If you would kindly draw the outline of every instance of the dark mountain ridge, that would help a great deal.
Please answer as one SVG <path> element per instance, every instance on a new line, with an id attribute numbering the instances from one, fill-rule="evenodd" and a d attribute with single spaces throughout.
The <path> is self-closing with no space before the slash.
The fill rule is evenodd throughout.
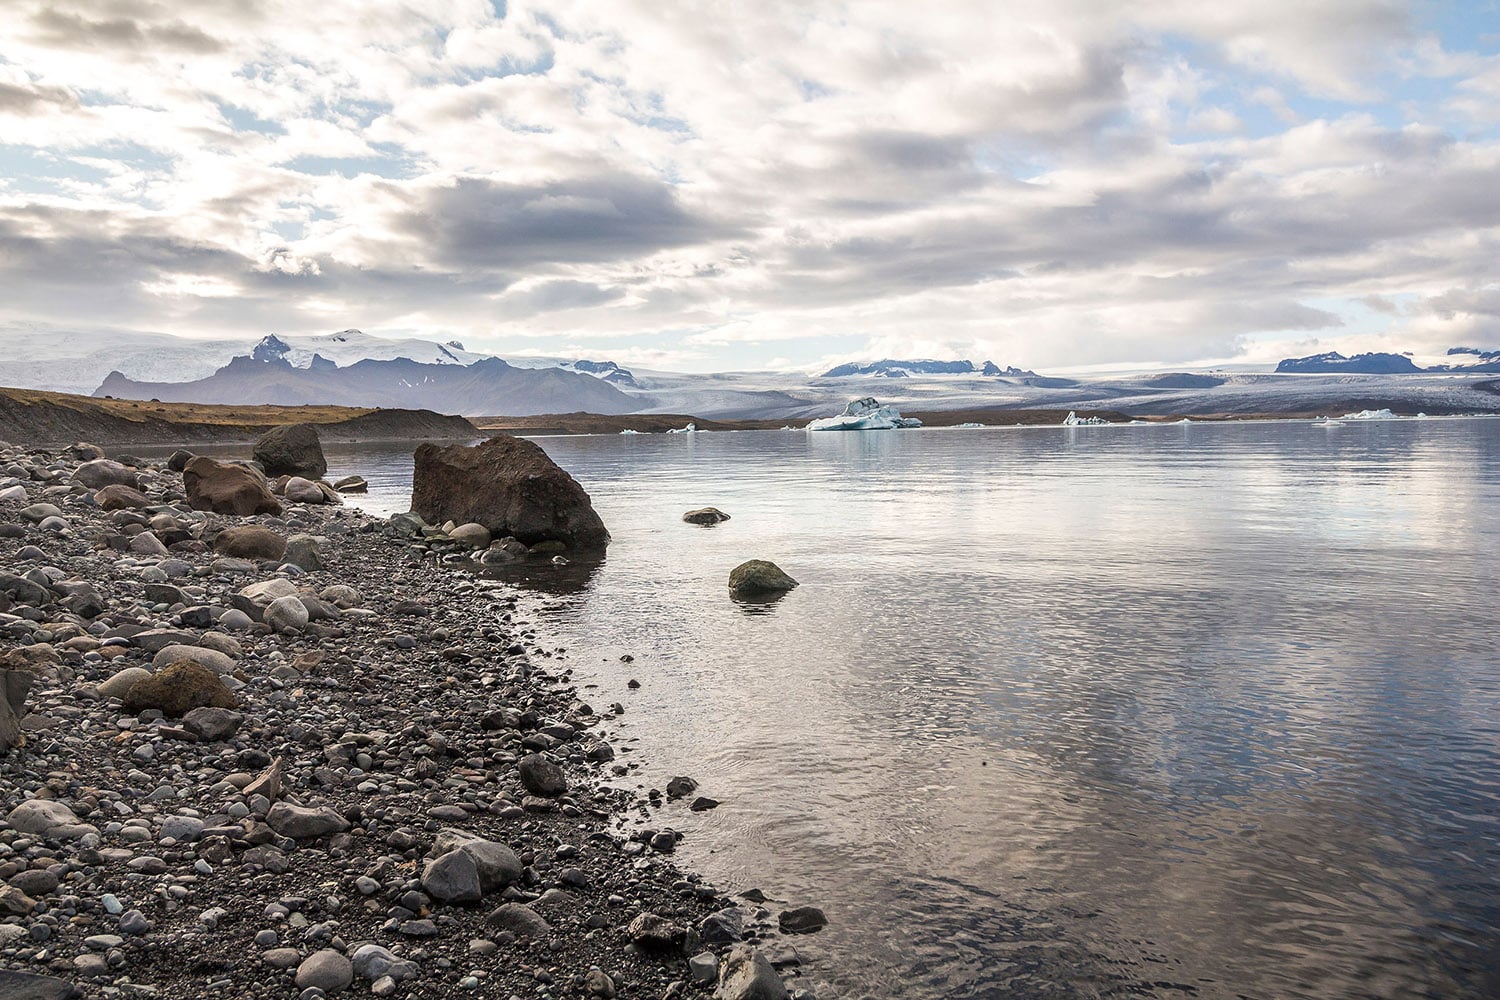
<path id="1" fill-rule="evenodd" d="M 327 405 L 419 409 L 476 414 L 504 413 L 517 416 L 585 410 L 612 415 L 642 409 L 640 402 L 602 379 L 560 369 L 518 369 L 499 359 L 484 359 L 471 365 L 425 364 L 408 360 L 363 360 L 346 367 L 316 364 L 307 369 L 296 368 L 270 352 L 261 360 L 241 355 L 205 379 L 181 383 L 139 382 L 113 371 L 92 395 L 99 397 L 224 404 Z"/>

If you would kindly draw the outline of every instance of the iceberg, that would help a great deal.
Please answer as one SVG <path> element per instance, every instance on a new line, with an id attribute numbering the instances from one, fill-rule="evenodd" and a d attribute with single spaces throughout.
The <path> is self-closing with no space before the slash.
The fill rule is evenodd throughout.
<path id="1" fill-rule="evenodd" d="M 640 431 L 633 429 L 629 428 L 625 428 L 618 432 L 622 435 L 633 435 L 641 433 Z"/>
<path id="2" fill-rule="evenodd" d="M 1108 425 L 1109 421 L 1101 417 L 1094 416 L 1090 417 L 1078 417 L 1075 411 L 1070 410 L 1062 422 L 1062 426 L 1095 426 Z"/>
<path id="3" fill-rule="evenodd" d="M 666 433 L 672 434 L 687 433 L 696 433 L 698 430 L 695 423 L 690 422 L 682 428 L 669 428 Z"/>
<path id="4" fill-rule="evenodd" d="M 968 429 L 983 428 L 987 425 L 977 422 L 966 422 L 953 425 L 955 429 Z"/>
<path id="5" fill-rule="evenodd" d="M 864 397 L 850 402 L 841 414 L 831 417 L 815 419 L 808 424 L 807 431 L 878 430 L 921 427 L 921 421 L 914 418 L 903 418 L 894 407 L 881 405 L 874 397 Z"/>
<path id="6" fill-rule="evenodd" d="M 1353 413 L 1344 414 L 1342 420 L 1380 420 L 1397 419 L 1396 415 L 1388 408 L 1373 410 L 1368 409 Z"/>

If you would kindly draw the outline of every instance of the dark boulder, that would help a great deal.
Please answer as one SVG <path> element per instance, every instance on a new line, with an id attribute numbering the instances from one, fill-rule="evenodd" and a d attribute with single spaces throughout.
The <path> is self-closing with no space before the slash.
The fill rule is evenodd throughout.
<path id="1" fill-rule="evenodd" d="M 199 456 L 188 460 L 183 471 L 184 485 L 189 505 L 194 509 L 241 516 L 260 514 L 281 514 L 282 506 L 270 493 L 263 479 L 252 470 L 242 466 L 221 463 L 207 457 Z"/>
<path id="2" fill-rule="evenodd" d="M 323 477 L 328 470 L 316 429 L 310 424 L 293 424 L 274 428 L 262 436 L 254 446 L 253 457 L 265 470 L 268 476 L 299 476 L 315 480 Z"/>
<path id="3" fill-rule="evenodd" d="M 713 507 L 705 507 L 684 513 L 682 518 L 684 522 L 708 526 L 712 526 L 730 519 L 730 515 Z"/>
<path id="4" fill-rule="evenodd" d="M 234 709 L 239 707 L 238 699 L 228 689 L 213 670 L 195 661 L 185 659 L 176 662 L 149 677 L 136 682 L 125 694 L 123 701 L 127 710 L 159 709 L 167 716 L 179 717 L 196 708 L 203 707 Z"/>
<path id="5" fill-rule="evenodd" d="M 412 510 L 431 524 L 441 524 L 452 519 L 457 524 L 480 523 L 495 537 L 512 536 L 528 546 L 557 540 L 572 549 L 598 549 L 607 544 L 610 536 L 582 487 L 533 443 L 506 435 L 498 435 L 476 446 L 422 444 L 415 452 Z"/>
<path id="6" fill-rule="evenodd" d="M 765 560 L 750 560 L 736 567 L 730 574 L 729 587 L 731 594 L 736 597 L 749 598 L 788 591 L 798 586 L 798 582 L 773 563 Z"/>

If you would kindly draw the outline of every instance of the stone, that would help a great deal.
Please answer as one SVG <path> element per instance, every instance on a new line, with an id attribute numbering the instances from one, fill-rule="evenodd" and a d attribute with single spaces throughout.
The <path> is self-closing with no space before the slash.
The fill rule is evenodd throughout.
<path id="1" fill-rule="evenodd" d="M 684 522 L 707 526 L 712 526 L 730 519 L 730 515 L 713 507 L 705 507 L 684 513 L 681 518 Z"/>
<path id="2" fill-rule="evenodd" d="M 244 525 L 225 528 L 213 539 L 213 552 L 230 557 L 280 561 L 287 549 L 288 540 L 280 534 L 268 528 L 254 525 Z"/>
<path id="3" fill-rule="evenodd" d="M 356 948 L 350 957 L 354 974 L 364 980 L 373 981 L 385 976 L 394 968 L 403 963 L 388 949 L 373 943 L 367 943 Z"/>
<path id="4" fill-rule="evenodd" d="M 128 547 L 130 552 L 137 555 L 164 556 L 168 554 L 168 547 L 151 531 L 144 531 L 132 537 Z"/>
<path id="5" fill-rule="evenodd" d="M 316 536 L 305 533 L 299 533 L 291 536 L 287 541 L 283 558 L 285 562 L 294 564 L 309 572 L 324 569 L 320 539 Z"/>
<path id="6" fill-rule="evenodd" d="M 668 781 L 666 788 L 666 794 L 669 799 L 676 799 L 684 797 L 692 793 L 698 789 L 698 783 L 690 777 L 684 776 L 677 776 Z"/>
<path id="7" fill-rule="evenodd" d="M 512 933 L 521 938 L 543 938 L 550 934 L 551 928 L 547 921 L 526 904 L 511 902 L 503 905 L 486 916 L 486 921 L 492 926 Z"/>
<path id="8" fill-rule="evenodd" d="M 176 449 L 168 458 L 166 464 L 167 469 L 173 472 L 180 473 L 183 471 L 187 463 L 194 457 L 193 453 L 184 449 Z"/>
<path id="9" fill-rule="evenodd" d="M 485 892 L 498 890 L 522 878 L 524 868 L 515 854 L 508 846 L 481 838 L 462 830 L 447 828 L 440 831 L 434 841 L 432 851 L 433 855 L 441 855 L 454 850 L 461 850 L 473 859 L 479 877 L 481 889 Z"/>
<path id="10" fill-rule="evenodd" d="M 160 669 L 175 662 L 190 660 L 207 667 L 220 676 L 231 673 L 237 668 L 233 658 L 223 652 L 203 646 L 179 644 L 172 644 L 163 648 L 155 654 L 152 661 L 153 667 Z"/>
<path id="11" fill-rule="evenodd" d="M 153 655 L 174 644 L 192 646 L 198 638 L 193 632 L 174 629 L 150 629 L 131 636 L 131 644 Z"/>
<path id="12" fill-rule="evenodd" d="M 144 668 L 132 666 L 119 671 L 98 685 L 96 690 L 101 697 L 108 698 L 123 698 L 134 684 L 151 676 L 151 671 Z"/>
<path id="13" fill-rule="evenodd" d="M 0 754 L 24 745 L 26 739 L 22 726 L 22 720 L 26 714 L 25 701 L 37 677 L 31 670 L 23 667 L 0 667 Z"/>
<path id="14" fill-rule="evenodd" d="M 749 560 L 733 569 L 729 578 L 729 589 L 732 596 L 739 597 L 754 597 L 784 592 L 797 587 L 798 583 L 773 563 L 765 560 Z"/>
<path id="15" fill-rule="evenodd" d="M 69 981 L 49 976 L 9 970 L 0 970 L 0 996 L 8 1000 L 71 1000 L 82 995 L 82 990 Z"/>
<path id="16" fill-rule="evenodd" d="M 275 599 L 265 607 L 262 620 L 276 632 L 293 632 L 305 629 L 309 621 L 309 613 L 306 606 L 299 597 L 292 595 Z"/>
<path id="17" fill-rule="evenodd" d="M 59 876 L 53 871 L 33 868 L 22 871 L 8 880 L 10 885 L 33 897 L 43 897 L 55 891 L 60 883 Z"/>
<path id="18" fill-rule="evenodd" d="M 62 517 L 62 510 L 55 505 L 50 503 L 41 502 L 24 507 L 19 513 L 22 518 L 33 523 L 39 523 L 51 517 Z"/>
<path id="19" fill-rule="evenodd" d="M 423 890 L 440 902 L 470 902 L 479 900 L 483 895 L 477 867 L 472 856 L 460 848 L 440 855 L 426 864 L 421 875 Z"/>
<path id="20" fill-rule="evenodd" d="M 21 802 L 5 818 L 11 827 L 22 833 L 41 835 L 60 840 L 75 840 L 92 833 L 97 835 L 97 829 L 91 825 L 83 823 L 75 813 L 65 804 L 56 800 L 32 799 Z"/>
<path id="21" fill-rule="evenodd" d="M 159 709 L 167 716 L 180 717 L 193 709 L 205 706 L 228 709 L 238 708 L 239 701 L 211 669 L 192 660 L 180 660 L 131 686 L 122 700 L 127 710 Z"/>
<path id="22" fill-rule="evenodd" d="M 358 590 L 346 585 L 332 585 L 319 592 L 318 596 L 322 600 L 342 610 L 358 607 L 362 601 L 362 597 Z"/>
<path id="23" fill-rule="evenodd" d="M 673 949 L 684 940 L 685 934 L 683 929 L 666 918 L 652 912 L 643 912 L 635 917 L 627 927 L 626 932 L 632 943 L 641 950 L 659 952 Z"/>
<path id="24" fill-rule="evenodd" d="M 281 793 L 281 785 L 284 763 L 283 758 L 277 756 L 266 769 L 243 789 L 243 793 L 247 798 L 260 795 L 273 802 L 279 798 Z"/>
<path id="25" fill-rule="evenodd" d="M 328 496 L 317 482 L 299 476 L 290 478 L 283 493 L 288 501 L 312 504 L 321 504 L 329 502 Z"/>
<path id="26" fill-rule="evenodd" d="M 262 608 L 277 599 L 298 594 L 298 589 L 291 581 L 281 578 L 274 578 L 245 586 L 238 591 L 239 596 L 243 597 Z"/>
<path id="27" fill-rule="evenodd" d="M 365 478 L 357 475 L 352 475 L 338 480 L 332 484 L 334 489 L 341 493 L 366 493 L 368 489 L 368 483 Z"/>
<path id="28" fill-rule="evenodd" d="M 454 540 L 475 549 L 485 549 L 491 544 L 491 535 L 489 530 L 482 524 L 471 522 L 466 524 L 459 525 L 449 532 L 449 536 Z"/>
<path id="29" fill-rule="evenodd" d="M 159 837 L 163 839 L 170 838 L 180 842 L 190 842 L 198 840 L 202 835 L 206 826 L 205 821 L 196 817 L 181 815 L 172 815 L 164 818 L 158 832 Z"/>
<path id="30" fill-rule="evenodd" d="M 113 485 L 122 485 L 137 491 L 140 485 L 139 476 L 135 471 L 118 462 L 102 458 L 86 462 L 78 466 L 71 477 L 73 481 L 78 482 L 91 489 L 96 490 Z"/>
<path id="31" fill-rule="evenodd" d="M 95 493 L 94 500 L 101 510 L 114 511 L 131 509 L 140 510 L 147 508 L 151 500 L 138 490 L 123 484 L 114 484 L 103 487 Z"/>
<path id="32" fill-rule="evenodd" d="M 582 487 L 535 444 L 502 433 L 476 446 L 423 444 L 416 449 L 411 510 L 431 524 L 451 520 L 459 524 L 478 523 L 496 537 L 513 536 L 528 546 L 549 540 L 560 541 L 571 549 L 602 549 L 610 537 Z"/>
<path id="33" fill-rule="evenodd" d="M 207 457 L 197 456 L 188 461 L 182 470 L 188 505 L 194 509 L 239 516 L 250 516 L 258 514 L 282 514 L 282 506 L 270 493 L 263 478 L 247 467 L 217 462 Z"/>
<path id="34" fill-rule="evenodd" d="M 711 950 L 690 957 L 688 961 L 690 977 L 695 984 L 707 984 L 712 983 L 716 980 L 718 972 L 718 958 Z"/>
<path id="35" fill-rule="evenodd" d="M 142 936 L 150 932 L 152 926 L 150 922 L 138 908 L 127 911 L 120 916 L 118 926 L 119 932 L 123 935 Z"/>
<path id="36" fill-rule="evenodd" d="M 298 806 L 283 802 L 278 802 L 267 812 L 266 823 L 277 833 L 297 840 L 310 839 L 347 831 L 351 824 L 330 807 L 312 807 Z"/>
<path id="37" fill-rule="evenodd" d="M 353 979 L 353 966 L 348 957 L 329 947 L 313 953 L 298 966 L 295 976 L 295 984 L 300 989 L 320 988 L 325 994 L 339 992 L 349 987 Z"/>
<path id="38" fill-rule="evenodd" d="M 182 716 L 183 727 L 201 739 L 216 742 L 229 739 L 237 732 L 244 721 L 243 714 L 227 709 L 206 706 L 193 709 Z"/>
<path id="39" fill-rule="evenodd" d="M 783 934 L 805 934 L 814 933 L 827 926 L 828 920 L 823 911 L 817 907 L 803 906 L 782 911 L 778 916 L 778 926 Z"/>
<path id="40" fill-rule="evenodd" d="M 105 458 L 105 450 L 96 444 L 79 441 L 69 446 L 65 451 L 68 456 L 79 461 L 86 461 Z"/>
<path id="41" fill-rule="evenodd" d="M 739 944 L 734 946 L 726 957 L 720 972 L 718 987 L 714 995 L 717 1000 L 789 1000 L 789 994 L 771 964 L 760 951 L 747 944 Z"/>
<path id="42" fill-rule="evenodd" d="M 522 758 L 517 765 L 518 774 L 524 787 L 533 794 L 546 797 L 556 797 L 565 793 L 569 787 L 561 767 L 542 754 L 532 754 Z"/>
<path id="43" fill-rule="evenodd" d="M 273 477 L 285 475 L 315 479 L 323 477 L 328 472 L 317 429 L 311 424 L 302 423 L 275 427 L 260 437 L 254 445 L 253 457 L 264 469 L 267 475 Z"/>

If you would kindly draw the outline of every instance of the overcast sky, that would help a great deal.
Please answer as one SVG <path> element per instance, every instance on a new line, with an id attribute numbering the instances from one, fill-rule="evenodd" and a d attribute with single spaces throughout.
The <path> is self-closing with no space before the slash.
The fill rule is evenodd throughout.
<path id="1" fill-rule="evenodd" d="M 1039 369 L 1128 362 L 1179 365 L 1351 349 L 1439 351 L 1451 345 L 1500 346 L 1500 11 L 1493 0 L 1411 3 L 1376 0 L 1107 0 L 691 3 L 680 0 L 381 2 L 375 0 L 0 0 L 0 323 L 158 331 L 193 336 L 327 333 L 339 329 L 461 340 L 471 350 L 592 357 L 678 371 L 808 366 L 860 357 L 968 357 Z"/>

